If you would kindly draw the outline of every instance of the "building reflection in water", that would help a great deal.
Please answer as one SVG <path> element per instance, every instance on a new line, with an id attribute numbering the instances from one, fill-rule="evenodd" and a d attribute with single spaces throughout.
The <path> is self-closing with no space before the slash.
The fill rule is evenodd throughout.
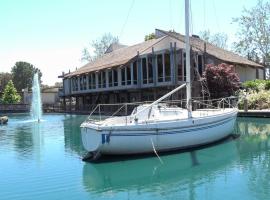
<path id="1" fill-rule="evenodd" d="M 64 135 L 65 147 L 66 151 L 73 152 L 77 154 L 81 157 L 86 153 L 83 147 L 81 137 L 80 128 L 80 124 L 84 121 L 87 116 L 68 115 L 65 115 L 63 122 L 64 126 Z"/>

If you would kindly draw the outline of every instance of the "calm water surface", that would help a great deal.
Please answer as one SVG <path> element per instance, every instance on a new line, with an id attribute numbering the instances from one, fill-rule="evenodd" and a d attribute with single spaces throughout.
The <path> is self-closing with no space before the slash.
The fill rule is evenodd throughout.
<path id="1" fill-rule="evenodd" d="M 79 126 L 86 116 L 58 115 L 44 115 L 42 123 L 32 123 L 28 115 L 11 115 L 8 126 L 0 126 L 0 200 L 49 199 L 131 199 L 270 199 L 270 119 L 239 118 L 235 130 L 241 136 L 237 139 L 225 141 L 221 144 L 206 148 L 189 152 L 161 156 L 164 164 L 154 157 L 94 164 L 82 162 L 81 158 L 85 153 L 82 146 Z"/>

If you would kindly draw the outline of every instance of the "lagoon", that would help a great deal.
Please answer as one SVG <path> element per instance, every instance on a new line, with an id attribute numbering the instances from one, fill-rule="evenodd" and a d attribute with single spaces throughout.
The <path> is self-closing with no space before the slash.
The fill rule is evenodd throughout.
<path id="1" fill-rule="evenodd" d="M 185 152 L 181 152 L 161 156 L 163 164 L 154 156 L 150 157 L 141 157 L 127 160 L 121 158 L 110 160 L 110 162 L 92 163 L 83 162 L 81 158 L 86 153 L 82 146 L 79 126 L 87 116 L 52 114 L 44 115 L 41 123 L 33 123 L 29 115 L 18 114 L 9 116 L 9 124 L 5 126 L 0 126 L 0 200 L 17 199 L 23 200 L 33 199 L 153 199 L 268 199 L 270 194 L 270 165 L 270 120 L 266 118 L 238 118 L 235 128 L 235 133 L 241 136 L 235 139 L 229 139 L 217 145 Z"/>

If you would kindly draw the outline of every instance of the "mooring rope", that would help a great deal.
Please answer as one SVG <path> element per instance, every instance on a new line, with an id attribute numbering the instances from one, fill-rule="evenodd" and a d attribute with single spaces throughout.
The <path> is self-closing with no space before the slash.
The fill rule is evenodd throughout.
<path id="1" fill-rule="evenodd" d="M 159 156 L 155 148 L 152 138 L 151 137 L 151 141 L 154 153 L 155 153 L 162 165 L 163 164 L 164 164 L 162 160 Z"/>

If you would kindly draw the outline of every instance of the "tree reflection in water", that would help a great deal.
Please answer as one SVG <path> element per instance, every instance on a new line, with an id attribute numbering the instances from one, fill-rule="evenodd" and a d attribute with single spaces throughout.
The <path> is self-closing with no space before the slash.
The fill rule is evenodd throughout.
<path id="1" fill-rule="evenodd" d="M 240 132 L 241 136 L 239 140 L 237 140 L 237 148 L 239 152 L 240 158 L 239 163 L 239 167 L 242 171 L 244 173 L 248 174 L 248 186 L 255 196 L 257 198 L 261 198 L 261 195 L 269 197 L 270 193 L 270 184 L 269 180 L 270 176 L 269 170 L 270 164 L 270 126 L 269 119 L 265 118 L 238 118 L 237 123 L 237 130 Z"/>

